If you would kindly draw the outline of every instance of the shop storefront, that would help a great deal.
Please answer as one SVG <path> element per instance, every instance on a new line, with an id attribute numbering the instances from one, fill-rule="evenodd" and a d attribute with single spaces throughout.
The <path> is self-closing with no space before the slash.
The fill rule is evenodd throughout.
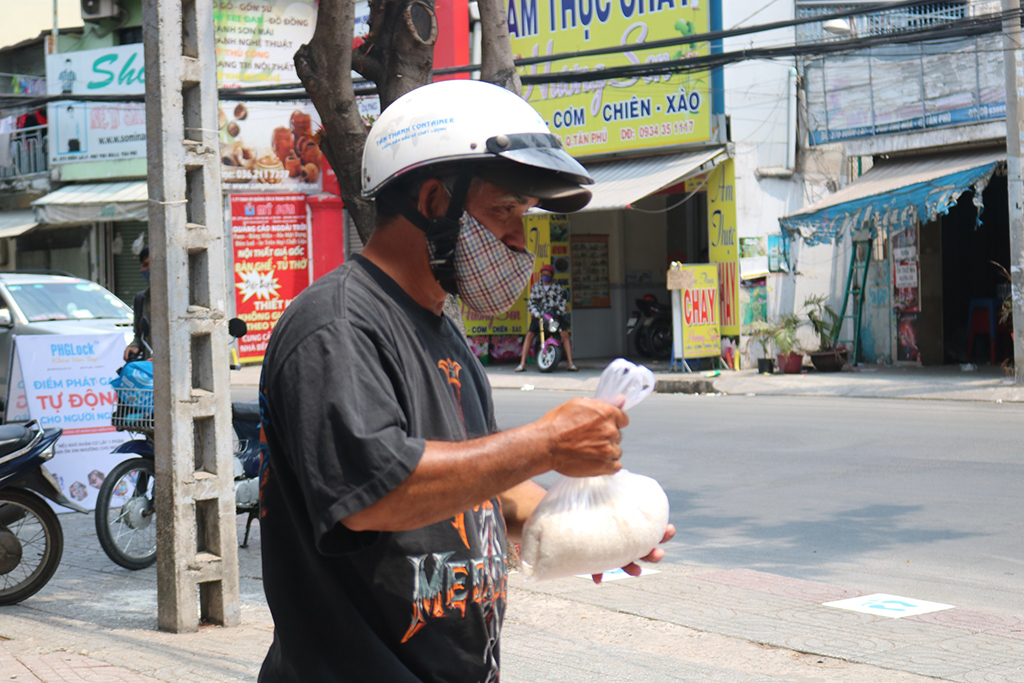
<path id="1" fill-rule="evenodd" d="M 667 305 L 666 273 L 671 261 L 720 264 L 723 335 L 738 335 L 738 258 L 732 163 L 728 155 L 724 118 L 712 114 L 711 73 L 694 72 L 635 78 L 553 83 L 528 83 L 522 94 L 543 116 L 568 151 L 580 160 L 595 178 L 592 203 L 567 219 L 569 282 L 571 290 L 574 355 L 582 358 L 628 355 L 626 324 L 637 299 L 652 293 Z M 682 7 L 628 3 L 563 6 L 564 13 L 546 4 L 533 5 L 509 2 L 509 26 L 515 56 L 525 58 L 638 44 L 709 31 L 711 3 L 691 4 Z M 642 59 L 628 50 L 521 68 L 523 77 L 635 65 Z M 709 43 L 701 42 L 641 53 L 648 63 L 708 54 Z"/>
<path id="2" fill-rule="evenodd" d="M 863 362 L 879 360 L 930 365 L 958 362 L 999 363 L 1009 352 L 1009 328 L 1000 321 L 1000 311 L 1008 291 L 1003 269 L 1009 266 L 1009 241 L 1004 147 L 995 147 L 933 155 L 920 155 L 882 160 L 851 185 L 821 201 L 781 220 L 783 228 L 809 245 L 837 241 L 836 264 L 844 276 L 851 257 L 852 235 L 872 235 L 872 241 L 861 328 Z"/>

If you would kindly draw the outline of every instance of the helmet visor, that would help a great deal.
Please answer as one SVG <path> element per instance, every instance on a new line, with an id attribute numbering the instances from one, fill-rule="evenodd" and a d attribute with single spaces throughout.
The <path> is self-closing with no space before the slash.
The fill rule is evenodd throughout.
<path id="1" fill-rule="evenodd" d="M 555 135 L 538 133 L 499 135 L 487 140 L 487 150 L 503 161 L 482 165 L 477 171 L 477 175 L 487 181 L 522 195 L 537 198 L 539 208 L 558 213 L 569 213 L 583 209 L 591 199 L 591 192 L 580 186 L 594 182 L 588 171 L 561 148 L 559 139 Z"/>
<path id="2" fill-rule="evenodd" d="M 479 178 L 520 195 L 538 199 L 538 208 L 557 213 L 571 213 L 583 209 L 590 201 L 592 194 L 573 178 L 560 173 L 540 169 L 522 164 L 506 162 L 497 162 L 481 165 L 475 172 Z"/>
<path id="3" fill-rule="evenodd" d="M 502 158 L 521 164 L 559 173 L 580 184 L 591 184 L 595 181 L 583 166 L 562 149 L 559 138 L 551 134 L 535 133 L 525 133 L 521 134 L 499 135 L 487 140 L 486 146 L 488 151 Z"/>

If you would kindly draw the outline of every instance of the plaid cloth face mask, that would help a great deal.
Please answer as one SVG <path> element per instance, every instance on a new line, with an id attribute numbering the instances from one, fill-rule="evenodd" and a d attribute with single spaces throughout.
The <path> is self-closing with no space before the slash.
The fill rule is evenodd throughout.
<path id="1" fill-rule="evenodd" d="M 455 261 L 456 283 L 460 297 L 469 309 L 482 316 L 492 317 L 503 313 L 510 309 L 525 288 L 533 271 L 535 255 L 528 252 L 517 252 L 507 246 L 468 212 L 464 212 L 460 221 L 460 230 L 456 245 Z M 433 244 L 429 249 L 433 257 Z"/>

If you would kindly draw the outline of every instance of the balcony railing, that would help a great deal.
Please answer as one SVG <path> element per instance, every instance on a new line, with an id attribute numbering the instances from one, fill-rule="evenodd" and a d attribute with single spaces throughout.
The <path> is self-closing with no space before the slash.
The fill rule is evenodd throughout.
<path id="1" fill-rule="evenodd" d="M 48 146 L 47 126 L 36 126 L 0 134 L 0 181 L 8 181 L 47 173 L 49 168 L 48 159 Z"/>
<path id="2" fill-rule="evenodd" d="M 862 37 L 875 36 L 927 28 L 965 18 L 968 12 L 967 3 L 961 0 L 950 2 L 937 2 L 930 4 L 875 12 L 870 14 L 851 17 L 846 20 L 851 27 L 853 36 Z M 798 0 L 796 7 L 796 18 L 804 18 L 857 9 L 864 5 L 856 3 L 839 3 Z M 820 23 L 811 23 L 797 27 L 797 43 L 803 43 L 836 40 L 849 36 L 839 36 L 826 32 Z"/>

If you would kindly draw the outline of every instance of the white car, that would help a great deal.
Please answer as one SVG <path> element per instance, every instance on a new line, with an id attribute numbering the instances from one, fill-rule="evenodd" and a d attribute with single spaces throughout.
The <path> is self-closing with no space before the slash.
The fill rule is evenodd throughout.
<path id="1" fill-rule="evenodd" d="M 124 333 L 126 346 L 133 338 L 133 309 L 101 286 L 91 281 L 73 277 L 45 274 L 0 272 L 0 404 L 6 400 L 11 350 L 14 335 L 49 334 L 85 334 L 118 331 Z"/>

